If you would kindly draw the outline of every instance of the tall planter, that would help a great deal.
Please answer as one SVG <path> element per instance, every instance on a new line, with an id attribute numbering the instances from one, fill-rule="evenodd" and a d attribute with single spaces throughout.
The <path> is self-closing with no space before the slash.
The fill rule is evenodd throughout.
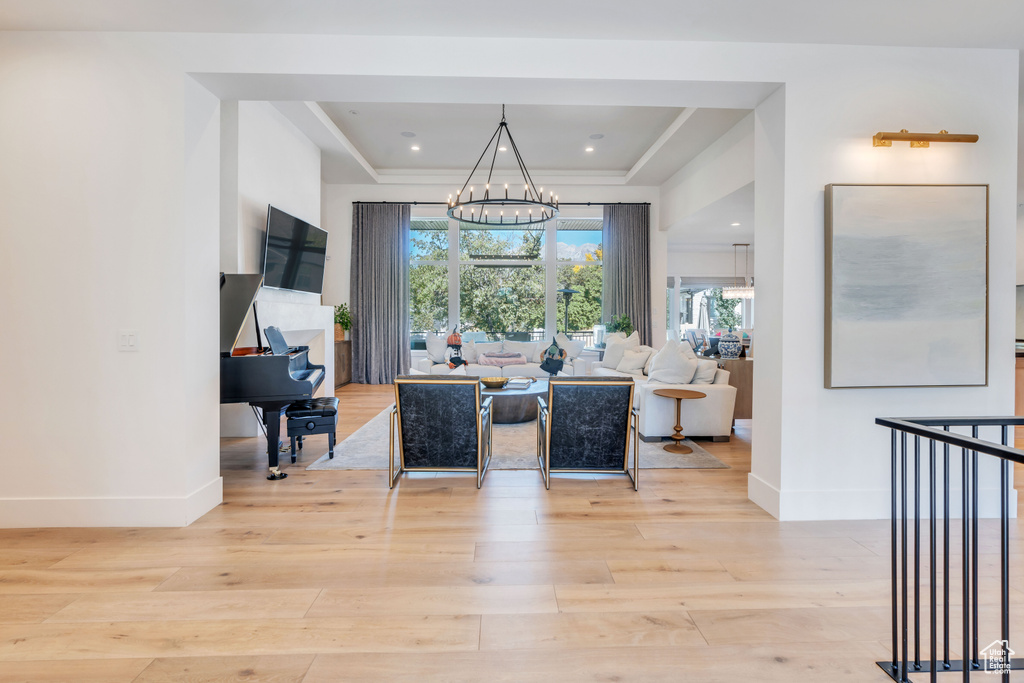
<path id="1" fill-rule="evenodd" d="M 335 341 L 345 341 L 345 330 L 340 323 L 335 323 L 334 328 L 335 332 L 334 337 Z"/>

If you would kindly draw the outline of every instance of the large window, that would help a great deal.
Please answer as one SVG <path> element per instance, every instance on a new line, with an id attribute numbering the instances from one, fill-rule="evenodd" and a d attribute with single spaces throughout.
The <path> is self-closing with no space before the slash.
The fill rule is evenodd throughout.
<path id="1" fill-rule="evenodd" d="M 591 335 L 594 325 L 602 323 L 602 292 L 603 278 L 602 255 L 602 219 L 564 219 L 558 221 L 556 257 L 558 262 L 557 274 L 558 288 L 577 290 L 569 299 L 567 326 L 565 316 L 566 312 L 564 294 L 560 294 L 557 310 L 557 326 L 559 330 L 568 330 L 570 335 L 577 337 Z"/>
<path id="2" fill-rule="evenodd" d="M 410 283 L 410 314 L 414 347 L 420 345 L 425 332 L 445 333 L 458 324 L 461 332 L 472 338 L 544 339 L 567 329 L 571 337 L 590 342 L 595 324 L 601 323 L 602 271 L 602 222 L 600 218 L 562 219 L 529 228 L 481 228 L 439 218 L 412 219 Z M 576 289 L 569 301 L 567 326 L 565 316 L 565 298 L 559 289 Z"/>

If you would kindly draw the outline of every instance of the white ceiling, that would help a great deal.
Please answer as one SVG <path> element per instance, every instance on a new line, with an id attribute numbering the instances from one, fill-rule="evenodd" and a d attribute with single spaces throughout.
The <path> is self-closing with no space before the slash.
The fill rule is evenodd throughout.
<path id="1" fill-rule="evenodd" d="M 521 155 L 533 177 L 560 176 L 564 184 L 571 175 L 576 181 L 659 186 L 748 113 L 749 109 L 567 105 L 516 105 L 506 107 L 506 120 Z M 350 145 L 372 170 L 371 177 L 379 182 L 382 176 L 418 176 L 434 182 L 441 176 L 457 176 L 461 183 L 484 151 L 496 129 L 502 110 L 500 104 L 321 102 L 316 104 Z M 367 182 L 367 167 L 351 163 L 351 153 L 324 153 L 324 180 L 333 183 Z M 494 169 L 518 173 L 512 148 L 504 134 Z M 478 174 L 489 167 L 495 146 L 491 144 Z M 294 121 L 296 114 L 285 111 Z"/>
<path id="2" fill-rule="evenodd" d="M 711 3 L 706 0 L 569 0 L 520 0 L 515 3 L 468 3 L 463 0 L 287 0 L 73 0 L 4 0 L 0 7 L 0 30 L 85 30 L 328 34 L 351 35 L 408 35 L 575 38 L 820 43 L 968 47 L 1024 47 L 1024 4 L 1018 0 L 987 0 L 978 3 L 961 0 L 832 0 L 788 0 L 781 2 L 738 0 Z"/>
<path id="3" fill-rule="evenodd" d="M 670 246 L 686 246 L 689 251 L 719 251 L 723 247 L 738 243 L 754 244 L 754 185 L 752 182 L 704 207 L 675 224 L 669 231 L 667 236 Z"/>
<path id="4" fill-rule="evenodd" d="M 476 162 L 501 119 L 502 105 L 413 103 L 324 103 L 320 105 L 345 136 L 356 146 L 371 165 L 378 170 L 395 169 L 420 170 L 434 169 L 467 172 Z M 628 171 L 681 112 L 682 108 L 533 105 L 518 105 L 506 107 L 506 120 L 520 152 L 530 170 L 591 171 Z M 495 168 L 516 169 L 516 161 L 505 135 L 501 144 L 508 150 L 497 155 Z M 590 139 L 589 135 L 604 135 L 600 140 Z M 416 137 L 403 137 L 402 132 L 414 133 Z M 584 152 L 587 146 L 595 148 L 592 153 Z M 421 147 L 418 152 L 411 149 L 413 145 Z M 489 166 L 490 156 L 483 163 Z"/>

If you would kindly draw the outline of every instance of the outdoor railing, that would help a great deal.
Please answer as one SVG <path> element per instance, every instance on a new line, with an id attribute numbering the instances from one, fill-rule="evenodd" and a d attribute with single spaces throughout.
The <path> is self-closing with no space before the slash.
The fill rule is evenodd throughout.
<path id="1" fill-rule="evenodd" d="M 930 674 L 929 680 L 936 681 L 938 672 L 961 672 L 964 681 L 969 681 L 972 670 L 1001 674 L 1001 681 L 1010 681 L 1010 670 L 1024 669 L 1024 659 L 1011 659 L 1009 624 L 1010 595 L 1009 576 L 1009 526 L 1010 462 L 1024 463 L 1024 452 L 1011 447 L 1011 427 L 1024 425 L 1023 417 L 952 417 L 944 418 L 878 418 L 875 423 L 891 429 L 891 510 L 892 660 L 877 663 L 895 682 L 908 683 L 912 674 Z M 987 647 L 979 651 L 979 506 L 979 455 L 997 457 L 999 469 L 1000 620 L 997 638 Z M 957 572 L 961 583 L 960 608 L 962 629 L 960 661 L 950 659 L 951 580 Z M 927 502 L 928 576 L 923 577 L 921 552 L 922 502 L 922 453 L 927 457 Z M 951 448 L 960 450 L 960 505 L 950 499 Z M 921 651 L 921 591 L 923 578 L 928 589 L 928 649 Z M 951 541 L 955 526 L 960 526 L 960 567 L 951 574 Z M 979 439 L 981 428 L 1000 429 L 1000 443 Z M 908 486 L 912 488 L 912 529 L 908 530 Z M 971 437 L 949 431 L 953 428 L 971 428 Z M 941 558 L 937 557 L 939 538 L 937 526 L 941 518 Z M 960 514 L 960 525 L 951 524 L 951 514 Z M 937 459 L 937 444 L 942 444 L 941 468 Z M 939 623 L 941 618 L 942 652 L 939 651 Z M 908 437 L 913 437 L 912 453 L 908 456 Z M 912 474 L 908 479 L 908 459 L 912 460 Z M 942 593 L 940 601 L 937 586 L 941 581 Z M 937 479 L 941 472 L 941 493 Z M 912 585 L 909 575 L 912 562 Z M 941 516 L 936 508 L 941 503 Z"/>
<path id="2" fill-rule="evenodd" d="M 510 332 L 497 332 L 493 331 L 480 333 L 486 335 L 488 340 L 493 341 L 505 339 L 517 341 L 546 341 L 550 343 L 551 337 L 542 330 L 538 331 Z M 594 338 L 594 331 L 592 330 L 571 331 L 567 334 L 572 340 L 584 341 L 586 346 L 593 346 Z M 424 332 L 413 332 L 412 337 L 412 350 L 425 349 Z M 468 337 L 472 338 L 478 332 L 462 332 L 464 340 Z M 446 336 L 446 332 L 436 332 L 442 336 Z"/>

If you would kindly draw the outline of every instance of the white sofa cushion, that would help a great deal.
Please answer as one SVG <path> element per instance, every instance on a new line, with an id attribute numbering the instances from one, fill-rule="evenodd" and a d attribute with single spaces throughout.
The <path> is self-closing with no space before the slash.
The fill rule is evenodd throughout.
<path id="1" fill-rule="evenodd" d="M 559 333 L 554 337 L 555 342 L 561 349 L 565 350 L 569 359 L 574 359 L 578 358 L 585 348 L 585 342 L 581 340 L 571 340 L 563 333 Z"/>
<path id="2" fill-rule="evenodd" d="M 649 375 L 651 363 L 658 350 L 652 347 L 644 345 L 640 345 L 636 349 L 646 350 L 648 354 L 646 362 L 643 369 L 642 373 L 645 377 Z"/>
<path id="3" fill-rule="evenodd" d="M 635 348 L 639 346 L 639 337 L 638 332 L 634 331 L 630 336 L 624 339 L 615 338 L 607 343 L 603 359 L 603 363 L 610 368 L 615 368 L 621 360 L 627 348 Z"/>
<path id="4" fill-rule="evenodd" d="M 677 342 L 669 341 L 653 358 L 651 365 L 649 378 L 651 382 L 657 382 L 665 384 L 690 384 L 698 368 L 698 362 L 688 345 L 681 345 Z"/>
<path id="5" fill-rule="evenodd" d="M 709 384 L 713 383 L 718 369 L 717 361 L 704 359 L 698 359 L 698 367 L 690 384 Z"/>
<path id="6" fill-rule="evenodd" d="M 447 340 L 443 338 L 428 332 L 425 338 L 427 355 L 430 360 L 435 363 L 441 363 L 446 362 Z"/>
<path id="7" fill-rule="evenodd" d="M 537 342 L 529 342 L 505 340 L 503 343 L 503 351 L 513 353 L 521 353 L 526 359 L 528 363 L 540 363 L 540 344 Z"/>
<path id="8" fill-rule="evenodd" d="M 480 354 L 493 353 L 499 353 L 502 349 L 502 342 L 485 342 L 471 341 L 463 345 L 463 356 L 467 363 L 473 364 L 477 363 Z"/>
<path id="9" fill-rule="evenodd" d="M 616 371 L 636 375 L 641 374 L 651 354 L 651 349 L 644 347 L 639 347 L 635 349 L 626 349 L 621 359 L 615 368 Z"/>

